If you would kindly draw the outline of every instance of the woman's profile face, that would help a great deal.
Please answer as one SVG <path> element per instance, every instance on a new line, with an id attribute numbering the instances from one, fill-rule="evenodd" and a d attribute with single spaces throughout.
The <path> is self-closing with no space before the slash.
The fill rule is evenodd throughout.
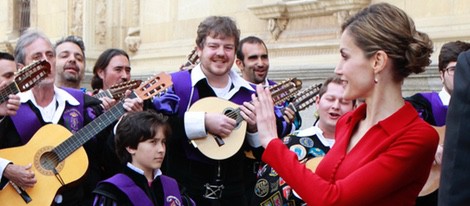
<path id="1" fill-rule="evenodd" d="M 334 72 L 339 75 L 343 81 L 343 85 L 345 89 L 344 93 L 343 98 L 347 99 L 351 99 L 364 98 L 369 96 L 375 83 L 374 82 L 374 74 L 372 62 L 369 58 L 366 57 L 363 50 L 357 46 L 355 42 L 348 29 L 347 29 L 341 34 L 340 45 L 340 51 L 341 57 L 337 66 Z"/>

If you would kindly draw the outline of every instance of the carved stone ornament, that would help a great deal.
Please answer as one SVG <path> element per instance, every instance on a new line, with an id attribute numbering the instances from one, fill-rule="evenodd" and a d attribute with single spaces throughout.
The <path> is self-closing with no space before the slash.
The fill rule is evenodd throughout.
<path id="1" fill-rule="evenodd" d="M 272 18 L 268 20 L 268 30 L 271 34 L 274 40 L 276 40 L 278 39 L 280 34 L 285 30 L 289 21 L 287 18 L 281 19 Z"/>
<path id="2" fill-rule="evenodd" d="M 141 43 L 140 30 L 140 29 L 136 27 L 132 27 L 128 29 L 128 31 L 127 35 L 125 39 L 125 42 L 129 50 L 129 51 L 134 52 L 138 51 L 139 48 Z"/>
<path id="3" fill-rule="evenodd" d="M 369 5 L 372 0 L 298 0 L 296 1 L 281 1 L 273 3 L 252 6 L 248 6 L 248 9 L 252 11 L 259 19 L 266 20 L 268 25 L 267 29 L 272 35 L 273 39 L 277 40 L 281 34 L 287 27 L 290 20 L 297 18 L 302 18 L 337 15 L 339 23 L 345 20 L 344 19 L 340 19 L 348 16 L 352 11 L 359 10 Z"/>

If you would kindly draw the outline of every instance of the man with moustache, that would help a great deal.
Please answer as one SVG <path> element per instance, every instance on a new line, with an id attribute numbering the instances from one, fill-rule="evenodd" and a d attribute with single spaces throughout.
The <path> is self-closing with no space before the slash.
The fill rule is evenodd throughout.
<path id="1" fill-rule="evenodd" d="M 55 46 L 56 62 L 56 67 L 57 71 L 56 76 L 56 85 L 60 87 L 67 87 L 71 88 L 80 89 L 80 84 L 84 77 L 85 67 L 86 63 L 85 54 L 85 48 L 84 43 L 80 37 L 75 36 L 71 35 L 64 38 L 56 42 Z"/>
<path id="2" fill-rule="evenodd" d="M 173 135 L 167 140 L 166 174 L 174 178 L 187 189 L 188 195 L 199 205 L 248 205 L 244 195 L 243 170 L 244 158 L 243 149 L 239 149 L 234 155 L 226 159 L 218 160 L 211 159 L 203 155 L 199 150 L 187 142 L 193 139 L 206 137 L 208 133 L 216 135 L 222 138 L 227 137 L 236 127 L 236 121 L 222 113 L 212 112 L 201 112 L 189 111 L 190 106 L 195 102 L 205 97 L 216 97 L 227 100 L 240 105 L 241 115 L 248 124 L 244 142 L 246 147 L 259 147 L 257 140 L 257 131 L 254 119 L 253 105 L 249 104 L 250 96 L 254 91 L 250 84 L 241 78 L 232 68 L 239 39 L 240 33 L 235 23 L 231 18 L 223 16 L 211 16 L 202 21 L 198 26 L 196 42 L 198 55 L 200 59 L 200 63 L 190 70 L 176 72 L 172 74 L 173 87 L 165 94 L 154 99 L 154 104 L 157 111 L 170 115 L 173 128 Z"/>

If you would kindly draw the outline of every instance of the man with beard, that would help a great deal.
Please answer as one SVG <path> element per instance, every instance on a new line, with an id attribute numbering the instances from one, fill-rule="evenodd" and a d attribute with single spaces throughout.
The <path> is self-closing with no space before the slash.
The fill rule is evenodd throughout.
<path id="1" fill-rule="evenodd" d="M 85 67 L 85 48 L 82 39 L 76 36 L 71 35 L 64 38 L 55 43 L 56 65 L 56 85 L 60 87 L 67 87 L 71 88 L 80 89 L 80 84 L 84 77 Z"/>
<path id="2" fill-rule="evenodd" d="M 275 85 L 277 83 L 267 78 L 269 67 L 269 61 L 268 50 L 263 40 L 254 36 L 248 36 L 240 41 L 237 51 L 237 57 L 235 61 L 236 65 L 240 69 L 243 79 L 249 82 L 252 87 L 255 88 L 257 84 L 261 84 L 267 87 Z M 253 193 L 253 189 L 256 183 L 256 175 L 258 168 L 262 163 L 260 160 L 262 149 L 260 151 L 247 151 L 245 167 L 245 178 L 247 197 L 250 200 Z M 284 115 L 280 112 L 277 113 L 277 128 L 283 128 L 284 130 L 278 132 L 282 138 L 291 132 L 293 127 L 297 129 L 296 124 L 292 125 L 291 123 L 295 120 L 300 124 L 300 115 L 286 107 Z M 282 105 L 278 105 L 279 109 L 283 107 Z"/>

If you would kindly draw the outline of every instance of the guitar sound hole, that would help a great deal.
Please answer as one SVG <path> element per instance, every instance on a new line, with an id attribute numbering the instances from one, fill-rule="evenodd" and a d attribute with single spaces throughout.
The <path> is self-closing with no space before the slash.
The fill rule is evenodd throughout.
<path id="1" fill-rule="evenodd" d="M 59 157 L 53 152 L 45 152 L 40 158 L 40 163 L 43 168 L 47 170 L 52 170 L 57 167 L 57 166 L 59 163 Z"/>

